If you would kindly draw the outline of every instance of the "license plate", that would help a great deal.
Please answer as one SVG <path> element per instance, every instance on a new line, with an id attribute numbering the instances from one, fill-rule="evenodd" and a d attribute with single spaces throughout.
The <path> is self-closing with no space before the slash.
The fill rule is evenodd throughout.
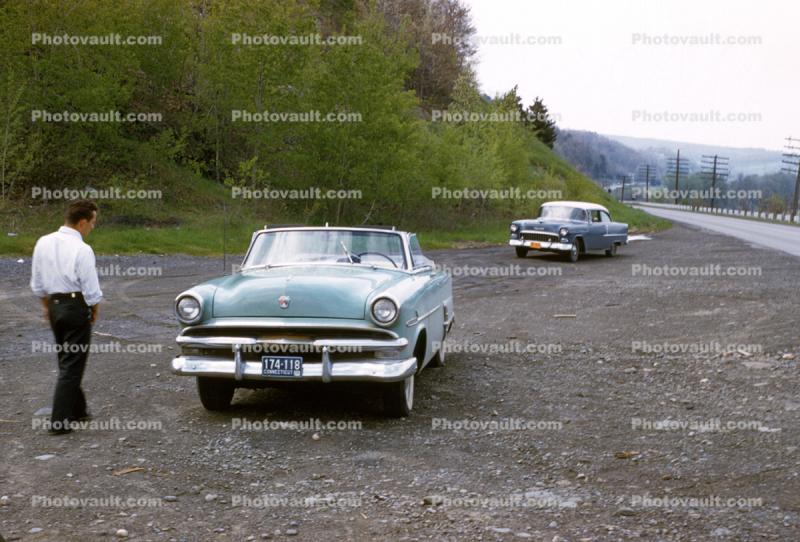
<path id="1" fill-rule="evenodd" d="M 541 246 L 539 242 L 530 242 L 529 245 L 530 247 L 535 249 L 539 249 Z"/>
<path id="2" fill-rule="evenodd" d="M 303 366 L 303 358 L 296 356 L 262 356 L 262 375 L 276 377 L 298 377 L 302 376 Z"/>

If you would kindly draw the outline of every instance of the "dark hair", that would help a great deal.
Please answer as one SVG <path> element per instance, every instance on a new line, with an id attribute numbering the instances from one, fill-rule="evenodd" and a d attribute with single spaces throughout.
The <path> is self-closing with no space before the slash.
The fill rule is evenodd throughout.
<path id="1" fill-rule="evenodd" d="M 71 203 L 65 213 L 66 222 L 71 225 L 76 225 L 80 220 L 85 219 L 90 221 L 93 217 L 94 213 L 98 211 L 98 207 L 93 201 L 87 200 L 78 200 Z"/>

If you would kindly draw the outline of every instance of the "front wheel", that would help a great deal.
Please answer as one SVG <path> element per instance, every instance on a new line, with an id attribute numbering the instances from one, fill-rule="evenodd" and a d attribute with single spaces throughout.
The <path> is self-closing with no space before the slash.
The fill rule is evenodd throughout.
<path id="1" fill-rule="evenodd" d="M 574 263 L 578 261 L 580 256 L 580 250 L 579 241 L 576 239 L 572 244 L 570 251 L 567 254 L 567 258 L 570 262 Z"/>
<path id="2" fill-rule="evenodd" d="M 524 247 L 520 246 L 516 246 L 518 247 L 515 247 L 516 255 L 519 258 L 524 258 L 526 257 L 528 253 L 528 249 Z"/>
<path id="3" fill-rule="evenodd" d="M 389 383 L 384 385 L 385 387 L 383 395 L 384 411 L 386 415 L 396 418 L 405 417 L 409 415 L 413 407 L 414 383 L 414 377 L 413 375 L 402 381 Z"/>
<path id="4" fill-rule="evenodd" d="M 197 377 L 197 387 L 201 402 L 206 409 L 212 411 L 222 411 L 229 408 L 235 391 L 235 386 L 232 381 L 225 379 L 206 377 Z"/>

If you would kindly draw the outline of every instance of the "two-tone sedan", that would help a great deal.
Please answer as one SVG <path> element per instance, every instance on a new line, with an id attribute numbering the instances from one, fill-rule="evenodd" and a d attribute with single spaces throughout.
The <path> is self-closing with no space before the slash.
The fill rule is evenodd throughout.
<path id="1" fill-rule="evenodd" d="M 407 416 L 413 407 L 414 376 L 427 365 L 444 365 L 444 340 L 454 321 L 452 279 L 424 256 L 415 234 L 379 228 L 301 227 L 274 227 L 255 232 L 240 270 L 232 275 L 217 278 L 195 286 L 177 296 L 174 309 L 183 328 L 176 340 L 182 351 L 171 361 L 174 374 L 196 377 L 200 401 L 209 410 L 223 410 L 230 405 L 236 388 L 260 388 L 282 382 L 319 381 L 323 382 L 358 381 L 378 383 L 382 386 L 384 409 L 391 416 Z"/>
<path id="2" fill-rule="evenodd" d="M 614 256 L 619 246 L 628 244 L 628 224 L 614 222 L 607 208 L 593 203 L 569 201 L 556 201 L 542 204 L 536 219 L 515 220 L 510 226 L 510 236 L 509 245 L 515 247 L 516 255 L 521 258 L 525 258 L 530 250 L 561 253 L 573 262 L 578 261 L 580 255 L 593 251 L 603 251 L 608 256 Z"/>

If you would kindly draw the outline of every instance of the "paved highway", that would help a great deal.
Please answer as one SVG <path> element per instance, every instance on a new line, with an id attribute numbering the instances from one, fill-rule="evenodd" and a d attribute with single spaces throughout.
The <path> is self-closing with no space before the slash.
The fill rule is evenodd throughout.
<path id="1" fill-rule="evenodd" d="M 778 250 L 800 257 L 800 227 L 768 223 L 751 220 L 683 211 L 634 205 L 638 208 L 656 216 L 683 223 L 742 239 L 753 244 Z"/>

